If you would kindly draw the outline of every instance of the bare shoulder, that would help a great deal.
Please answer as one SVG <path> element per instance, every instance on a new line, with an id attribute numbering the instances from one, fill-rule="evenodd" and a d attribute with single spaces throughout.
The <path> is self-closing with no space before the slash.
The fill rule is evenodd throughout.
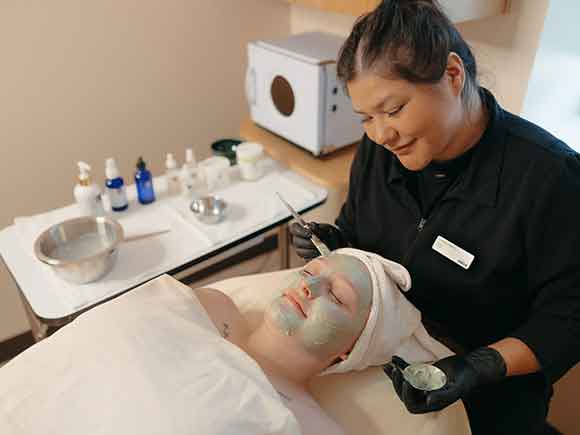
<path id="1" fill-rule="evenodd" d="M 236 306 L 232 299 L 226 294 L 216 289 L 204 287 L 200 288 L 195 288 L 194 290 L 198 298 L 204 307 L 206 304 L 210 305 L 215 304 L 219 304 L 224 307 L 226 307 L 239 313 L 239 311 Z"/>
<path id="2" fill-rule="evenodd" d="M 229 341 L 235 344 L 239 344 L 246 338 L 250 331 L 243 316 L 231 298 L 224 293 L 218 290 L 210 288 L 198 288 L 194 290 L 200 302 L 205 309 L 208 315 L 222 336 Z"/>

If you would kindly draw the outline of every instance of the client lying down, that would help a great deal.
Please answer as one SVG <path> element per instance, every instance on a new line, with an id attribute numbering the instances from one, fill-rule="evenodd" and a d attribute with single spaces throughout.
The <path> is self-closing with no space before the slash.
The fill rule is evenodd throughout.
<path id="1" fill-rule="evenodd" d="M 266 310 L 258 327 L 252 331 L 228 295 L 209 288 L 191 290 L 169 277 L 161 277 L 86 313 L 47 339 L 37 344 L 0 369 L 0 433 L 8 435 L 44 432 L 66 434 L 126 433 L 275 434 L 342 434 L 341 427 L 325 414 L 307 390 L 309 381 L 316 375 L 360 370 L 389 361 L 394 353 L 409 361 L 429 361 L 448 356 L 450 351 L 426 334 L 420 320 L 420 314 L 400 293 L 410 288 L 410 278 L 404 267 L 374 255 L 345 247 L 326 257 L 313 260 L 297 273 L 295 280 L 283 289 Z"/>
<path id="2" fill-rule="evenodd" d="M 250 331 L 242 315 L 229 297 L 217 290 L 199 289 L 195 291 L 214 324 L 225 338 L 242 349 L 258 363 L 287 406 L 297 418 L 304 434 L 332 434 L 341 432 L 338 426 L 325 415 L 307 391 L 307 384 L 312 377 L 321 373 L 337 359 L 345 359 L 364 327 L 370 311 L 372 298 L 372 284 L 368 271 L 362 262 L 349 255 L 334 254 L 326 258 L 311 261 L 300 272 L 301 276 L 277 297 L 266 311 L 262 322 L 256 330 Z"/>
<path id="3" fill-rule="evenodd" d="M 378 365 L 389 361 L 393 354 L 406 355 L 413 361 L 427 361 L 451 354 L 447 349 L 427 335 L 420 323 L 419 313 L 400 293 L 397 287 L 407 291 L 410 285 L 408 273 L 402 266 L 366 252 L 345 248 L 330 255 L 312 260 L 298 272 L 299 277 L 282 292 L 265 311 L 263 320 L 253 332 L 249 330 L 242 315 L 229 297 L 216 290 L 202 288 L 195 291 L 216 327 L 221 331 L 222 336 L 242 349 L 258 363 L 287 406 L 299 421 L 303 434 L 333 434 L 343 432 L 321 409 L 308 392 L 308 383 L 315 375 L 360 370 L 372 365 Z"/>

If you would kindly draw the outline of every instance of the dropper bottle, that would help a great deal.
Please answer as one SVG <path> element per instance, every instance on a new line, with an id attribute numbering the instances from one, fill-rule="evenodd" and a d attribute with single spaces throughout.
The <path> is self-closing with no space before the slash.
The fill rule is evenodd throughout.
<path id="1" fill-rule="evenodd" d="M 196 166 L 196 160 L 195 155 L 192 148 L 186 148 L 185 153 L 185 163 L 192 173 L 195 170 Z"/>
<path id="2" fill-rule="evenodd" d="M 170 196 L 178 194 L 180 190 L 180 174 L 177 168 L 177 161 L 172 153 L 168 153 L 166 157 L 166 172 L 167 190 L 167 194 Z"/>
<path id="3" fill-rule="evenodd" d="M 146 168 L 146 164 L 142 157 L 139 157 L 137 164 L 137 170 L 135 174 L 135 182 L 137 190 L 138 197 L 138 201 L 142 204 L 147 204 L 151 203 L 155 201 L 155 196 L 152 176 L 150 171 Z"/>

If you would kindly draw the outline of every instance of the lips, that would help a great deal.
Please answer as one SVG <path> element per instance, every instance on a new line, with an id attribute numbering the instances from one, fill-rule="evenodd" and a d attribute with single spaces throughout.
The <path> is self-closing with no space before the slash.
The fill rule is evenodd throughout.
<path id="1" fill-rule="evenodd" d="M 289 302 L 306 318 L 307 318 L 307 316 L 304 308 L 299 300 L 295 297 L 289 293 L 285 293 L 284 295 Z"/>
<path id="2" fill-rule="evenodd" d="M 411 146 L 416 142 L 416 139 L 414 139 L 412 140 L 406 144 L 398 147 L 396 148 L 391 149 L 391 153 L 392 152 L 396 154 L 404 154 L 408 151 L 409 151 Z"/>

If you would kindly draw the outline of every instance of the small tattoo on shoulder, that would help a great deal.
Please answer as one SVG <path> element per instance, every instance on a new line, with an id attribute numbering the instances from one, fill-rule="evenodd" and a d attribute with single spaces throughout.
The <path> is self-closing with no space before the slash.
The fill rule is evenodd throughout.
<path id="1" fill-rule="evenodd" d="M 228 338 L 230 334 L 230 327 L 228 323 L 224 322 L 223 325 L 222 331 L 222 335 L 224 338 Z"/>
<path id="2" fill-rule="evenodd" d="M 292 399 L 292 398 L 283 393 L 278 390 L 276 390 L 279 395 L 284 399 L 287 401 L 291 401 Z"/>

